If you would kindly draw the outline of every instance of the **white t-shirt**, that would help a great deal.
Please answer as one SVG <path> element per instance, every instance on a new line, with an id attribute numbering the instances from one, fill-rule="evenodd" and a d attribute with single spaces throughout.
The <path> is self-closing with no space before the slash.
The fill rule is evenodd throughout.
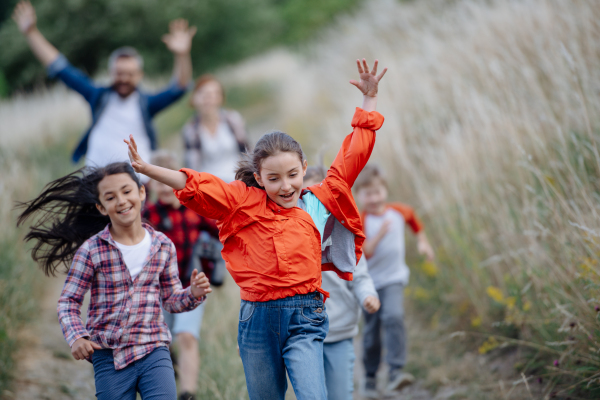
<path id="1" fill-rule="evenodd" d="M 373 254 L 368 260 L 368 268 L 376 289 L 380 289 L 388 285 L 396 283 L 408 284 L 409 280 L 410 271 L 405 261 L 405 229 L 406 221 L 401 213 L 393 209 L 388 209 L 381 215 L 366 214 L 364 225 L 365 234 L 368 239 L 375 237 L 379 232 L 383 224 L 386 220 L 390 220 L 387 233 L 383 237 L 374 250 Z"/>
<path id="2" fill-rule="evenodd" d="M 218 124 L 216 133 L 212 136 L 201 124 L 200 129 L 200 137 L 202 145 L 201 152 L 201 162 L 200 171 L 209 173 L 218 177 L 228 183 L 235 181 L 235 172 L 240 156 L 238 143 L 233 133 L 226 122 L 222 121 Z"/>
<path id="3" fill-rule="evenodd" d="M 113 162 L 129 161 L 127 145 L 122 141 L 132 134 L 137 144 L 138 152 L 143 160 L 149 161 L 151 154 L 150 142 L 144 125 L 140 103 L 140 94 L 136 91 L 125 98 L 121 98 L 116 92 L 110 92 L 106 107 L 91 132 L 88 143 L 88 150 L 86 156 L 86 166 L 96 166 L 101 167 Z"/>
<path id="4" fill-rule="evenodd" d="M 151 245 L 151 237 L 148 231 L 144 228 L 145 235 L 141 242 L 130 246 L 119 243 L 115 241 L 115 243 L 121 252 L 125 263 L 130 273 L 132 280 L 135 280 L 136 276 L 141 272 L 145 264 L 146 259 L 150 251 Z"/>

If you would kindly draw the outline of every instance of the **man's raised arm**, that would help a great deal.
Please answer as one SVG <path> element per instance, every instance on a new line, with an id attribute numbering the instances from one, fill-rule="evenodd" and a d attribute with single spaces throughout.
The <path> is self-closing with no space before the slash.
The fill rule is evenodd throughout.
<path id="1" fill-rule="evenodd" d="M 162 40 L 170 51 L 174 54 L 174 77 L 177 83 L 180 88 L 186 88 L 192 78 L 192 66 L 190 53 L 191 51 L 192 38 L 196 33 L 196 27 L 188 27 L 188 21 L 184 19 L 177 19 L 172 21 L 169 26 L 169 33 L 163 36 Z"/>
<path id="2" fill-rule="evenodd" d="M 22 34 L 26 37 L 30 48 L 38 60 L 42 63 L 44 67 L 47 67 L 57 60 L 60 54 L 58 50 L 41 34 L 37 27 L 37 19 L 35 10 L 29 1 L 25 1 L 21 0 L 17 5 L 12 16 Z"/>

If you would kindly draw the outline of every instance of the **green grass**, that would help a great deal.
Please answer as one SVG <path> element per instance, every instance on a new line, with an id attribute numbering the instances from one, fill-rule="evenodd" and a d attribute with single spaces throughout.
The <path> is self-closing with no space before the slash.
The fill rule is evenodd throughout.
<path id="1" fill-rule="evenodd" d="M 50 180 L 65 174 L 72 170 L 69 160 L 68 145 L 69 139 L 53 143 L 48 143 L 44 146 L 37 146 L 32 149 L 0 152 L 0 168 L 3 172 L 2 204 L 0 204 L 0 220 L 3 226 L 0 236 L 0 316 L 0 388 L 0 398 L 4 391 L 9 389 L 15 366 L 14 354 L 20 346 L 19 333 L 34 316 L 38 308 L 39 295 L 42 291 L 43 274 L 29 256 L 28 245 L 23 242 L 24 229 L 15 229 L 17 211 L 13 210 L 16 201 L 24 201 L 34 196 Z"/>

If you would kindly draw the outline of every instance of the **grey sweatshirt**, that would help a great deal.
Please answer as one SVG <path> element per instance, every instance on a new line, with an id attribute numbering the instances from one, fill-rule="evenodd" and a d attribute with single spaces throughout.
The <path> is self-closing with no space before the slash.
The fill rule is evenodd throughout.
<path id="1" fill-rule="evenodd" d="M 360 315 L 360 311 L 365 299 L 369 296 L 379 297 L 369 274 L 366 259 L 363 254 L 363 256 L 354 270 L 353 281 L 346 281 L 339 278 L 335 272 L 331 271 L 322 272 L 322 288 L 330 293 L 330 297 L 326 302 L 326 308 L 329 319 L 329 332 L 324 341 L 326 343 L 336 342 L 354 337 L 358 334 L 358 323 Z"/>

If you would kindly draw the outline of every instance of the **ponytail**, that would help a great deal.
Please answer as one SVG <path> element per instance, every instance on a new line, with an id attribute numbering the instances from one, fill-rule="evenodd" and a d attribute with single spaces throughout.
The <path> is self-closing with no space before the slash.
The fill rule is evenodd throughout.
<path id="1" fill-rule="evenodd" d="M 98 184 L 105 176 L 123 173 L 127 173 L 140 188 L 142 184 L 129 163 L 120 162 L 110 164 L 101 168 L 83 168 L 49 183 L 37 198 L 16 206 L 25 210 L 18 217 L 17 226 L 22 225 L 26 220 L 35 215 L 39 216 L 32 225 L 25 237 L 25 241 L 33 241 L 32 258 L 36 261 L 47 276 L 55 276 L 58 269 L 62 264 L 67 272 L 72 260 L 79 247 L 88 239 L 105 228 L 110 221 L 109 217 L 101 214 L 96 207 L 99 202 Z"/>
<path id="2" fill-rule="evenodd" d="M 242 158 L 238 163 L 238 167 L 236 171 L 235 179 L 243 182 L 248 186 L 263 189 L 255 179 L 254 174 L 260 174 L 261 165 L 264 160 L 269 157 L 277 154 L 281 152 L 294 152 L 298 155 L 301 162 L 304 161 L 304 154 L 299 143 L 290 136 L 280 131 L 276 131 L 263 135 L 256 144 L 253 150 L 248 153 L 242 154 Z"/>

